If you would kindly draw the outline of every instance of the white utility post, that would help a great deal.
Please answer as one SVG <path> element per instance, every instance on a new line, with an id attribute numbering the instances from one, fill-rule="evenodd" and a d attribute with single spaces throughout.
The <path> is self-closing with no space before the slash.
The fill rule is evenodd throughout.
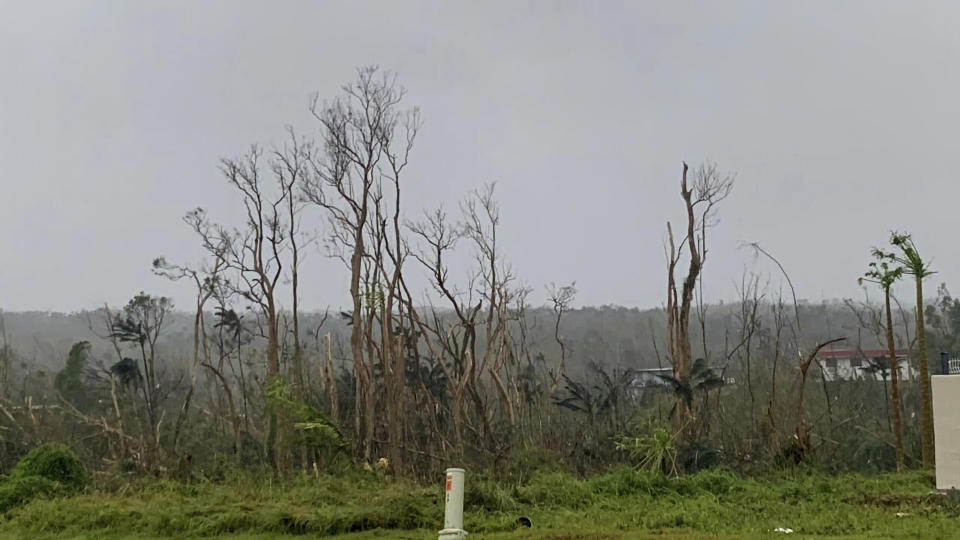
<path id="1" fill-rule="evenodd" d="M 450 468 L 446 470 L 445 489 L 445 504 L 444 527 L 439 533 L 439 540 L 453 540 L 466 538 L 467 532 L 463 530 L 463 516 L 464 482 L 465 471 L 461 468 Z"/>

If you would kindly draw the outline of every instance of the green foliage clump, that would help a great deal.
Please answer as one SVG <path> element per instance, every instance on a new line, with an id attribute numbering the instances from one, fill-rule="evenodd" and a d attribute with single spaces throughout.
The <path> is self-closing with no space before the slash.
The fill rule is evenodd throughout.
<path id="1" fill-rule="evenodd" d="M 528 484 L 517 488 L 518 499 L 522 502 L 535 505 L 560 506 L 578 509 L 588 506 L 593 500 L 593 494 L 588 484 L 568 474 L 560 472 L 547 473 L 535 475 Z"/>
<path id="2" fill-rule="evenodd" d="M 522 483 L 538 473 L 563 471 L 562 457 L 557 453 L 541 448 L 523 448 L 515 451 L 511 454 L 510 459 L 497 468 L 492 472 L 497 480 L 513 483 Z"/>
<path id="3" fill-rule="evenodd" d="M 594 493 L 606 497 L 619 497 L 641 495 L 658 495 L 670 491 L 668 478 L 657 472 L 625 466 L 620 466 L 606 473 L 593 477 L 588 481 Z"/>
<path id="4" fill-rule="evenodd" d="M 35 448 L 19 461 L 8 478 L 0 476 L 0 512 L 6 512 L 14 508 L 25 504 L 38 497 L 74 492 L 84 487 L 86 478 L 82 464 L 69 448 L 60 444 L 46 444 Z"/>
<path id="5" fill-rule="evenodd" d="M 89 341 L 81 341 L 73 344 L 69 352 L 65 367 L 55 377 L 54 386 L 58 393 L 65 399 L 74 405 L 83 408 L 89 400 L 89 394 L 84 384 L 84 372 L 91 348 Z"/>
<path id="6" fill-rule="evenodd" d="M 294 396 L 290 387 L 279 376 L 269 380 L 264 388 L 264 396 L 268 404 L 276 410 L 281 411 L 290 417 L 293 421 L 297 436 L 296 442 L 303 445 L 328 448 L 335 452 L 349 455 L 352 451 L 349 443 L 334 421 L 321 411 Z"/>
<path id="7" fill-rule="evenodd" d="M 5 512 L 28 502 L 39 495 L 47 495 L 52 494 L 58 491 L 59 485 L 55 482 L 40 476 L 14 476 L 0 484 L 0 512 Z"/>
<path id="8" fill-rule="evenodd" d="M 678 448 L 675 439 L 675 435 L 663 425 L 651 425 L 648 433 L 635 436 L 621 436 L 616 442 L 616 449 L 625 452 L 637 463 L 637 467 L 648 471 L 672 475 L 677 473 Z"/>
<path id="9" fill-rule="evenodd" d="M 726 470 L 714 469 L 679 477 L 668 477 L 657 471 L 622 466 L 587 481 L 595 494 L 608 497 L 652 496 L 673 496 L 706 495 L 723 496 L 742 490 L 745 483 L 749 483 L 749 480 Z"/>
<path id="10" fill-rule="evenodd" d="M 730 494 L 738 490 L 743 489 L 744 485 L 748 480 L 733 473 L 722 469 L 710 469 L 691 475 L 678 478 L 676 482 L 677 486 L 677 491 L 681 493 L 707 493 L 718 496 Z"/>
<path id="11" fill-rule="evenodd" d="M 517 504 L 512 492 L 501 484 L 488 479 L 478 478 L 465 483 L 464 504 L 467 511 L 486 511 L 499 512 L 515 509 Z"/>
<path id="12" fill-rule="evenodd" d="M 56 443 L 48 443 L 35 448 L 19 461 L 11 473 L 11 479 L 35 476 L 55 482 L 68 489 L 75 490 L 82 489 L 86 481 L 86 475 L 83 465 L 77 457 L 67 446 Z"/>

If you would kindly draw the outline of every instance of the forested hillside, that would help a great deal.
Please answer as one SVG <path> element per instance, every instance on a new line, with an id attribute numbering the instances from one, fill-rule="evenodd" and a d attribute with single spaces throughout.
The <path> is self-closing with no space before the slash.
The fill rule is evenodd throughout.
<path id="1" fill-rule="evenodd" d="M 610 368 L 648 368 L 669 366 L 669 359 L 665 354 L 665 314 L 663 309 L 640 309 L 617 306 L 573 307 L 562 315 L 561 337 L 565 341 L 571 369 L 580 370 L 592 362 Z M 108 339 L 102 337 L 106 332 L 101 310 L 76 313 L 2 312 L 7 341 L 18 360 L 14 369 L 54 373 L 63 368 L 71 346 L 78 341 L 90 341 L 94 357 L 109 362 L 115 355 Z M 833 301 L 813 304 L 805 302 L 800 304 L 802 341 L 809 342 L 828 337 L 846 337 L 851 345 L 859 340 L 864 348 L 882 348 L 883 342 L 870 324 L 878 308 L 859 301 Z M 740 304 L 706 305 L 706 338 L 708 357 L 716 363 L 735 345 L 742 328 L 743 311 Z M 159 342 L 163 360 L 180 367 L 186 366 L 190 359 L 192 343 L 192 315 L 176 308 L 167 315 Z M 349 338 L 349 327 L 336 310 L 301 314 L 301 340 L 317 354 L 316 336 L 330 334 L 342 365 L 346 353 L 342 350 Z M 560 352 L 554 335 L 556 314 L 550 307 L 530 308 L 526 314 L 529 350 L 534 355 L 556 356 Z M 914 337 L 915 324 L 912 312 L 905 309 L 902 313 L 897 312 L 897 341 L 905 347 Z M 761 298 L 757 314 L 760 328 L 771 329 L 776 325 L 772 303 Z M 702 333 L 694 332 L 694 349 L 702 352 Z M 262 348 L 265 344 L 258 338 L 252 348 Z M 783 309 L 794 310 L 791 304 Z"/>

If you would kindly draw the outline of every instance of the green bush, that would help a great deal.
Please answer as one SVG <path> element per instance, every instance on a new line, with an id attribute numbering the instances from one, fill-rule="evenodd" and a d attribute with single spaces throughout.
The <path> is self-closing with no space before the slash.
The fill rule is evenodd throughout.
<path id="1" fill-rule="evenodd" d="M 540 448 L 527 448 L 515 451 L 507 461 L 501 466 L 492 471 L 493 478 L 499 481 L 506 481 L 523 484 L 532 476 L 538 473 L 555 472 L 565 470 L 561 457 L 557 454 L 548 450 Z"/>
<path id="2" fill-rule="evenodd" d="M 750 481 L 731 472 L 721 469 L 713 469 L 679 477 L 666 476 L 658 471 L 622 466 L 587 480 L 597 495 L 608 495 L 617 497 L 638 495 L 659 496 L 674 494 L 683 496 L 696 495 L 707 493 L 718 496 L 731 494 L 744 489 L 744 485 L 749 485 Z"/>
<path id="3" fill-rule="evenodd" d="M 550 506 L 560 506 L 578 509 L 589 505 L 593 500 L 593 495 L 587 483 L 565 473 L 558 472 L 535 475 L 528 484 L 517 488 L 517 493 L 521 502 L 537 505 Z"/>
<path id="4" fill-rule="evenodd" d="M 25 504 L 39 496 L 53 495 L 62 492 L 71 492 L 84 488 L 86 477 L 82 464 L 69 448 L 60 444 L 46 444 L 35 448 L 19 461 L 12 471 L 10 477 L 0 477 L 0 512 L 5 512 L 11 509 Z"/>
<path id="5" fill-rule="evenodd" d="M 513 510 L 517 504 L 510 491 L 500 484 L 491 480 L 479 478 L 466 483 L 466 487 L 464 500 L 465 506 L 469 511 L 479 510 L 490 511 L 502 511 Z"/>
<path id="6" fill-rule="evenodd" d="M 588 480 L 595 493 L 617 497 L 641 494 L 646 495 L 663 495 L 673 490 L 672 483 L 674 479 L 666 476 L 659 472 L 652 472 L 648 470 L 643 470 L 627 466 L 620 466 L 606 473 L 594 477 Z"/>
<path id="7" fill-rule="evenodd" d="M 51 494 L 57 491 L 58 486 L 54 481 L 38 476 L 15 476 L 0 484 L 0 512 L 4 512 L 21 505 L 25 504 L 37 496 Z"/>
<path id="8" fill-rule="evenodd" d="M 75 454 L 65 445 L 54 443 L 50 443 L 36 447 L 20 460 L 11 472 L 11 479 L 38 476 L 57 483 L 68 489 L 78 490 L 83 488 L 86 482 L 86 475 L 82 464 Z"/>
<path id="9" fill-rule="evenodd" d="M 725 495 L 742 488 L 746 480 L 728 471 L 720 469 L 710 469 L 686 476 L 678 479 L 678 492 L 691 494 L 698 492 L 706 492 L 716 495 Z"/>
<path id="10" fill-rule="evenodd" d="M 640 469 L 671 475 L 677 474 L 678 460 L 678 448 L 675 441 L 676 435 L 672 430 L 662 425 L 652 424 L 645 428 L 645 432 L 635 436 L 621 436 L 616 440 L 616 449 L 627 453 Z"/>

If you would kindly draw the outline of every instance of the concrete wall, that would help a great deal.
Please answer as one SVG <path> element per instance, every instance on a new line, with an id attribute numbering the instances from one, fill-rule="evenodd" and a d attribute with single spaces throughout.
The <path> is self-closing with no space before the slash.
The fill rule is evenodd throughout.
<path id="1" fill-rule="evenodd" d="M 936 449 L 935 453 L 936 463 L 936 486 L 938 490 L 955 489 L 960 489 L 960 375 L 933 375 L 932 379 L 933 409 Z"/>

